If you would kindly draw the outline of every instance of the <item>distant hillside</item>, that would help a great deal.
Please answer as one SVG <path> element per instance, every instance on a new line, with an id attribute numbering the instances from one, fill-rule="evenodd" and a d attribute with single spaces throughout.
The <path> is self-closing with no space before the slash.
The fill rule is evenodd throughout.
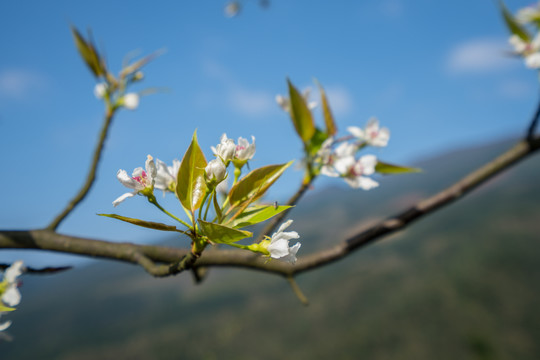
<path id="1" fill-rule="evenodd" d="M 23 300 L 18 310 L 10 316 L 14 323 L 9 332 L 15 341 L 0 343 L 0 359 L 361 359 L 377 360 L 390 359 L 439 360 L 540 359 L 540 287 L 540 160 L 538 156 L 526 160 L 470 196 L 418 222 L 405 231 L 371 246 L 334 265 L 300 276 L 298 282 L 312 303 L 303 308 L 283 279 L 262 273 L 228 269 L 211 269 L 208 279 L 200 286 L 193 285 L 188 275 L 154 280 L 138 267 L 105 261 L 58 275 L 45 277 L 26 277 L 22 288 Z M 445 187 L 510 145 L 506 142 L 475 149 L 465 149 L 417 164 L 424 169 L 424 173 L 382 179 L 382 187 L 370 192 L 354 191 L 341 187 L 317 190 L 294 210 L 295 228 L 302 236 L 302 255 L 323 247 L 383 216 L 389 215 Z"/>

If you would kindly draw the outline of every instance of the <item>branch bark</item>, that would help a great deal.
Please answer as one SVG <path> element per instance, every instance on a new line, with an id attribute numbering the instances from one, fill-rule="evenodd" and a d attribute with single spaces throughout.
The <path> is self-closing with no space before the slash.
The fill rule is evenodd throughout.
<path id="1" fill-rule="evenodd" d="M 128 243 L 118 243 L 70 236 L 59 234 L 49 229 L 14 231 L 0 231 L 0 248 L 9 249 L 39 249 L 121 261 L 142 266 L 147 272 L 155 276 L 168 276 L 189 268 L 210 267 L 238 267 L 263 271 L 289 277 L 321 267 L 343 258 L 363 247 L 405 228 L 413 222 L 459 199 L 505 170 L 511 167 L 540 148 L 540 136 L 521 141 L 501 155 L 463 178 L 448 188 L 418 203 L 414 206 L 385 220 L 380 222 L 328 249 L 303 257 L 294 265 L 279 261 L 268 261 L 268 259 L 247 251 L 237 250 L 206 250 L 198 259 L 189 259 L 190 250 L 159 246 L 139 245 Z"/>

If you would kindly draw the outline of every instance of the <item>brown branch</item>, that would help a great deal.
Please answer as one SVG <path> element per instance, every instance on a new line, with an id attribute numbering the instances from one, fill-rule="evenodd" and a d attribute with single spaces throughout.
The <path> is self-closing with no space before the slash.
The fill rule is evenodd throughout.
<path id="1" fill-rule="evenodd" d="M 86 196 L 90 190 L 95 180 L 98 166 L 107 136 L 114 115 L 115 109 L 108 106 L 98 140 L 98 142 L 94 151 L 92 162 L 85 182 L 83 186 L 71 201 L 67 205 L 63 211 L 55 217 L 55 219 L 51 222 L 47 228 L 51 230 L 56 230 L 60 224 L 69 214 Z"/>
<path id="2" fill-rule="evenodd" d="M 528 156 L 540 148 L 540 136 L 528 141 L 521 141 L 497 158 L 469 174 L 448 188 L 420 202 L 414 206 L 369 228 L 333 247 L 302 258 L 294 265 L 275 260 L 270 261 L 266 258 L 247 251 L 237 250 L 207 250 L 197 259 L 189 250 L 127 243 L 118 243 L 74 237 L 59 234 L 49 230 L 13 231 L 0 231 L 0 248 L 25 249 L 39 249 L 122 261 L 140 265 L 153 276 L 167 276 L 189 268 L 208 267 L 238 267 L 259 270 L 288 277 L 324 266 L 347 256 L 355 251 L 388 235 L 403 229 L 413 222 L 463 197 L 471 191 Z"/>

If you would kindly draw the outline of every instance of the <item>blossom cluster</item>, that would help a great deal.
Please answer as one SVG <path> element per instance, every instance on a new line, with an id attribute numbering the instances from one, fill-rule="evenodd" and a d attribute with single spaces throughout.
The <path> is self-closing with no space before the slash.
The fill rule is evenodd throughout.
<path id="1" fill-rule="evenodd" d="M 3 272 L 3 279 L 0 283 L 0 317 L 6 313 L 13 310 L 21 301 L 21 295 L 18 289 L 19 283 L 18 278 L 24 270 L 23 262 L 19 260 L 14 263 Z M 4 322 L 0 322 L 0 331 L 5 331 L 11 324 L 10 320 Z"/>
<path id="2" fill-rule="evenodd" d="M 526 67 L 533 69 L 540 69 L 540 4 L 536 4 L 519 10 L 514 18 L 509 13 L 505 13 L 505 19 L 512 34 L 509 39 L 509 42 L 512 46 L 516 55 L 523 57 Z M 533 31 L 534 35 L 530 34 L 529 29 Z"/>
<path id="3" fill-rule="evenodd" d="M 374 173 L 378 161 L 375 155 L 363 155 L 357 159 L 355 156 L 358 151 L 366 146 L 383 147 L 387 145 L 390 135 L 388 128 L 380 128 L 377 118 L 371 118 L 364 129 L 354 126 L 348 127 L 347 130 L 352 136 L 353 142 L 342 142 L 337 145 L 338 142 L 332 137 L 328 138 L 322 145 L 317 154 L 315 161 L 320 164 L 320 174 L 332 177 L 342 177 L 350 187 L 368 190 L 378 186 L 379 184 L 368 176 Z"/>
<path id="4" fill-rule="evenodd" d="M 206 186 L 202 208 L 208 199 L 207 210 L 203 216 L 199 211 L 199 221 L 203 221 L 203 226 L 210 226 L 206 221 L 206 214 L 213 196 L 213 205 L 218 215 L 215 220 L 220 224 L 219 230 L 225 236 L 236 235 L 242 233 L 238 226 L 229 225 L 237 215 L 241 217 L 245 209 L 247 213 L 261 211 L 260 207 L 246 208 L 237 204 L 227 204 L 229 197 L 222 205 L 216 204 L 217 200 L 214 193 L 227 177 L 227 168 L 232 163 L 235 169 L 233 186 L 238 182 L 242 167 L 254 157 L 256 149 L 255 136 L 251 136 L 251 144 L 247 139 L 240 137 L 236 141 L 223 134 L 218 145 L 210 148 L 216 158 L 205 164 L 204 171 L 204 182 Z M 178 181 L 186 169 L 181 168 L 183 161 L 174 160 L 171 167 L 160 160 L 148 155 L 144 167 L 139 167 L 133 170 L 131 176 L 123 169 L 118 170 L 117 177 L 120 183 L 131 190 L 112 201 L 115 207 L 127 199 L 139 195 L 147 197 L 150 202 L 169 215 L 158 203 L 154 195 L 154 189 L 174 193 L 177 197 L 181 197 L 177 191 Z M 280 259 L 294 263 L 296 259 L 296 255 L 301 243 L 289 246 L 289 240 L 300 238 L 297 232 L 283 232 L 293 221 L 289 220 L 281 226 L 277 232 L 267 239 L 249 246 L 226 242 L 229 245 L 260 253 L 271 258 Z M 225 219 L 233 206 L 240 207 L 238 214 Z M 274 210 L 274 216 L 288 207 L 274 209 L 274 206 L 267 206 Z M 134 223 L 133 219 L 129 219 L 115 215 L 111 217 Z M 252 185 L 255 192 L 260 191 L 260 186 L 255 181 Z M 196 225 L 191 226 L 181 221 L 185 225 L 190 227 L 192 236 L 196 231 Z M 219 238 L 207 239 L 212 243 L 221 243 Z M 142 226 L 152 227 L 153 225 L 140 225 L 145 222 L 139 219 L 135 223 Z M 265 180 L 266 176 L 263 171 L 261 180 Z M 220 214 L 227 208 L 227 212 L 224 216 Z M 221 221 L 230 227 L 221 226 Z M 258 220 L 250 224 L 254 224 L 262 220 Z M 284 169 L 289 165 L 280 166 Z"/>

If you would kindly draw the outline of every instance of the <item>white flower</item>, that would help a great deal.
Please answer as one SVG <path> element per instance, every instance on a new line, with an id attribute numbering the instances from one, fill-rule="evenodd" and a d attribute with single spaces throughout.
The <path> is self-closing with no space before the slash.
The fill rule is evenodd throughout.
<path id="1" fill-rule="evenodd" d="M 213 159 L 206 165 L 205 171 L 206 179 L 211 182 L 218 183 L 225 179 L 227 173 L 226 168 L 221 159 Z"/>
<path id="2" fill-rule="evenodd" d="M 352 126 L 346 129 L 354 136 L 367 144 L 372 146 L 383 147 L 387 145 L 390 135 L 389 128 L 379 128 L 379 124 L 378 120 L 373 116 L 368 122 L 364 130 L 358 127 Z"/>
<path id="3" fill-rule="evenodd" d="M 238 160 L 242 161 L 246 161 L 252 159 L 256 151 L 255 138 L 256 137 L 252 136 L 252 143 L 250 144 L 247 139 L 240 137 L 238 139 L 238 143 L 236 147 L 235 154 L 235 158 Z"/>
<path id="4" fill-rule="evenodd" d="M 234 159 L 236 148 L 236 146 L 233 139 L 229 139 L 225 133 L 220 137 L 220 144 L 217 145 L 217 147 L 211 147 L 214 154 L 222 159 L 226 163 Z"/>
<path id="5" fill-rule="evenodd" d="M 130 110 L 134 110 L 138 107 L 139 103 L 139 95 L 135 93 L 129 93 L 124 95 L 123 99 L 123 103 L 124 107 Z"/>
<path id="6" fill-rule="evenodd" d="M 528 68 L 535 69 L 539 69 L 540 67 L 540 52 L 537 52 L 525 57 L 525 63 Z"/>
<path id="7" fill-rule="evenodd" d="M 152 192 L 154 187 L 157 170 L 152 156 L 148 155 L 145 165 L 146 171 L 139 167 L 134 170 L 131 177 L 130 177 L 125 170 L 120 169 L 117 174 L 118 180 L 125 186 L 135 191 L 129 192 L 122 195 L 112 202 L 115 207 L 126 199 L 134 196 L 140 192 L 144 191 L 148 191 Z"/>
<path id="8" fill-rule="evenodd" d="M 519 10 L 515 16 L 516 20 L 522 24 L 526 24 L 532 22 L 540 20 L 540 4 L 539 4 L 535 6 L 528 6 Z"/>
<path id="9" fill-rule="evenodd" d="M 361 188 L 364 190 L 368 190 L 378 186 L 379 184 L 375 181 L 363 175 L 370 175 L 374 173 L 377 160 L 374 155 L 365 155 L 355 161 L 353 157 L 345 157 L 338 160 L 335 165 L 335 168 L 352 188 Z"/>
<path id="10" fill-rule="evenodd" d="M 354 154 L 356 153 L 357 149 L 355 145 L 350 143 L 341 143 L 333 152 L 329 147 L 332 145 L 327 140 L 322 144 L 320 152 L 319 151 L 323 165 L 321 168 L 321 174 L 332 177 L 337 177 L 342 174 L 335 169 L 335 163 L 343 163 L 344 159 L 349 159 L 346 161 L 354 161 Z"/>
<path id="11" fill-rule="evenodd" d="M 288 220 L 287 222 L 283 223 L 280 227 L 277 232 L 272 235 L 270 242 L 267 247 L 270 257 L 277 259 L 281 259 L 290 262 L 294 264 L 296 261 L 296 254 L 301 245 L 298 241 L 293 247 L 289 247 L 289 240 L 293 239 L 297 239 L 301 236 L 295 231 L 285 232 L 284 231 L 294 220 Z"/>
<path id="12" fill-rule="evenodd" d="M 173 160 L 173 166 L 168 166 L 162 161 L 156 158 L 156 165 L 157 169 L 155 179 L 154 187 L 161 190 L 166 191 L 173 191 L 176 183 L 177 176 L 181 163 L 178 159 Z"/>
<path id="13" fill-rule="evenodd" d="M 524 57 L 526 66 L 530 68 L 540 68 L 540 33 L 534 37 L 534 39 L 530 42 L 525 41 L 516 35 L 512 35 L 509 39 L 509 43 L 513 46 L 516 53 Z"/>
<path id="14" fill-rule="evenodd" d="M 22 273 L 24 269 L 23 262 L 19 260 L 15 262 L 9 267 L 5 270 L 3 278 L 2 287 L 5 287 L 1 298 L 2 302 L 11 307 L 15 306 L 19 304 L 21 299 L 21 295 L 18 289 L 18 283 L 17 279 Z"/>
<path id="15" fill-rule="evenodd" d="M 99 83 L 95 85 L 94 90 L 94 95 L 99 99 L 103 99 L 105 95 L 107 92 L 107 84 L 105 83 Z"/>
<path id="16" fill-rule="evenodd" d="M 8 320 L 9 321 L 6 321 L 2 323 L 0 323 L 0 332 L 5 330 L 11 326 L 12 322 Z M 0 312 L 0 318 L 2 314 L 6 312 Z"/>
<path id="17" fill-rule="evenodd" d="M 290 113 L 291 107 L 290 100 L 288 97 L 277 94 L 275 99 L 279 106 L 285 111 Z M 304 89 L 302 93 L 302 97 L 303 97 L 309 110 L 313 109 L 317 106 L 317 102 L 313 101 L 314 102 L 310 102 L 309 99 L 311 91 L 311 87 L 310 89 L 309 87 Z"/>

